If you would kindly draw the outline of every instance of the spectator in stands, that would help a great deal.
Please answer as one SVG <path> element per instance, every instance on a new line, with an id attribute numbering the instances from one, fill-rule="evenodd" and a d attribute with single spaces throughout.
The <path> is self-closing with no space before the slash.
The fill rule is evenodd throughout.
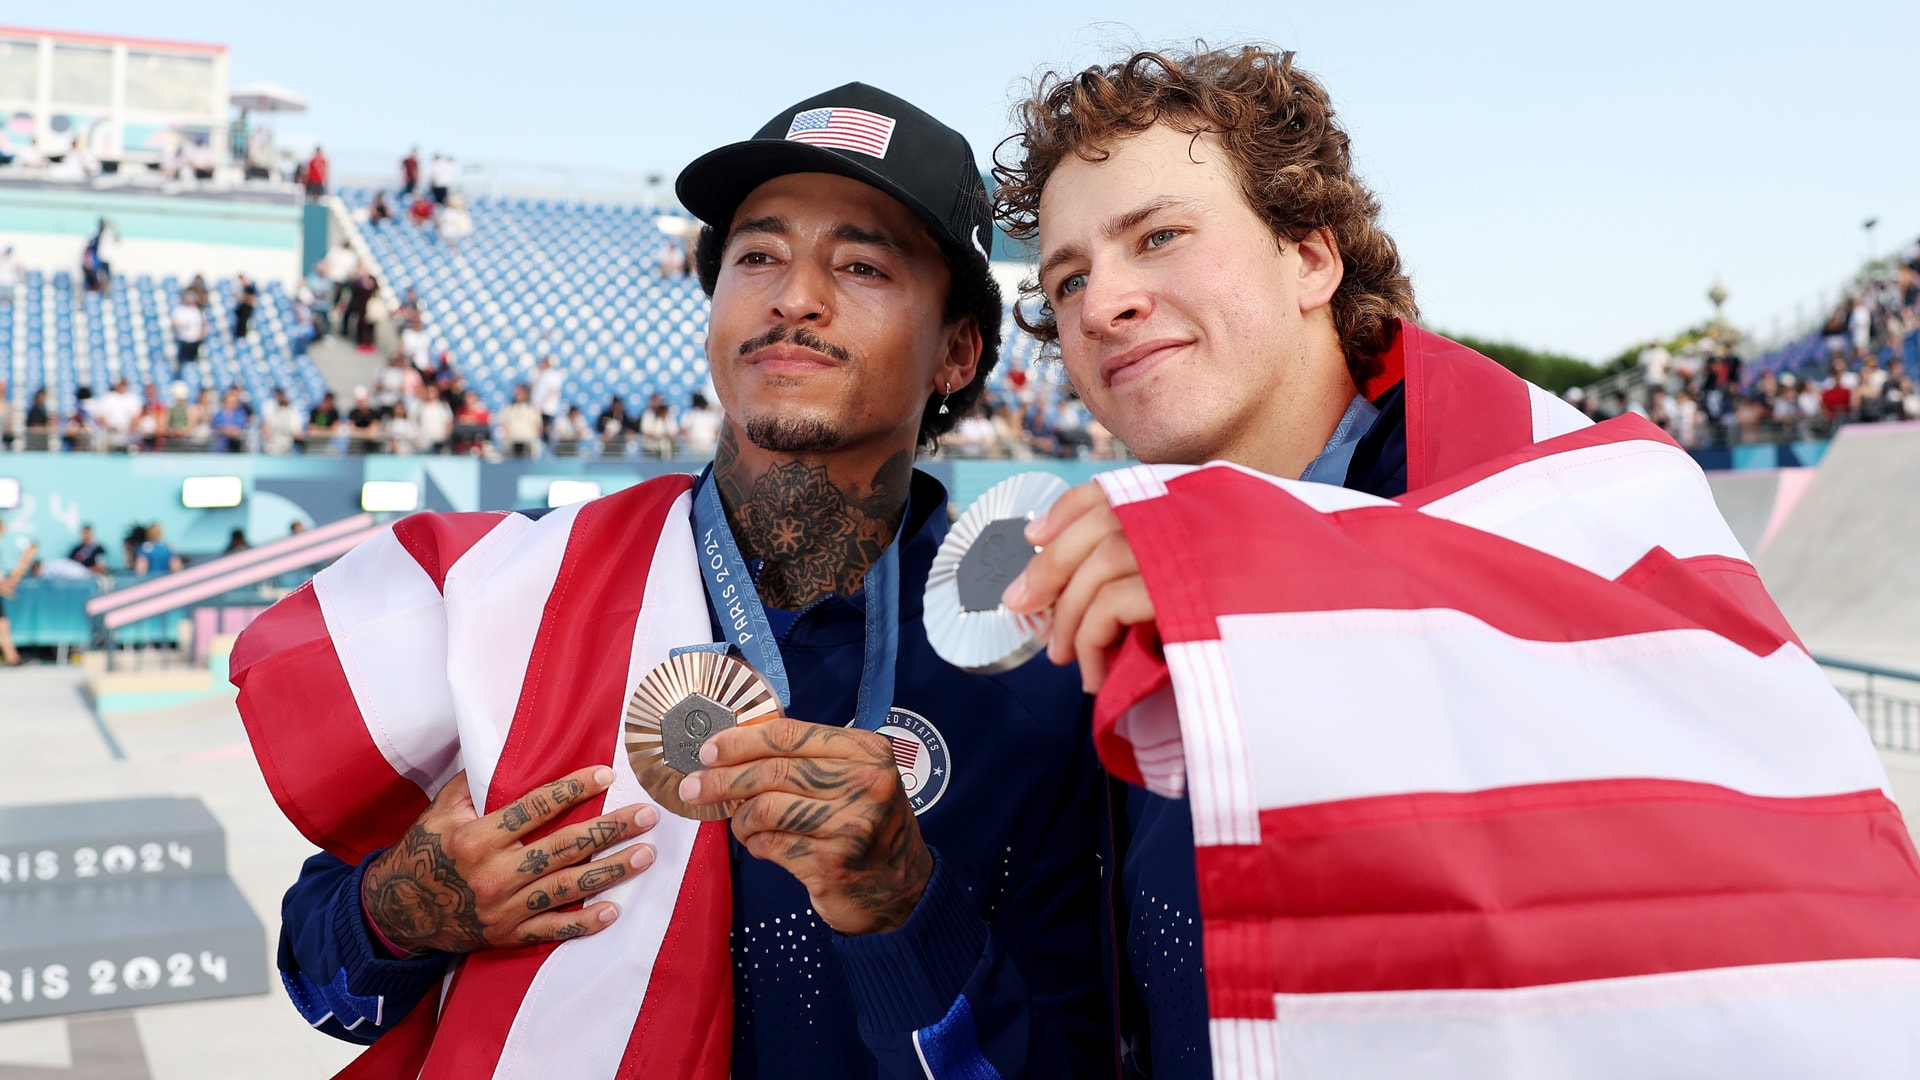
<path id="1" fill-rule="evenodd" d="M 313 152 L 306 164 L 303 175 L 304 187 L 309 198 L 316 201 L 324 197 L 330 177 L 330 164 L 321 145 L 316 144 Z"/>
<path id="2" fill-rule="evenodd" d="M 233 337 L 237 340 L 243 340 L 247 338 L 258 301 L 258 289 L 244 273 L 236 276 L 235 296 L 233 314 Z"/>
<path id="3" fill-rule="evenodd" d="M 140 576 L 177 572 L 182 568 L 183 560 L 163 541 L 164 530 L 160 523 L 156 522 L 146 526 L 145 539 L 139 546 L 133 561 L 133 572 Z"/>
<path id="4" fill-rule="evenodd" d="M 1869 353 L 1864 357 L 1856 379 L 1851 406 L 1852 413 L 1864 422 L 1876 422 L 1882 419 L 1885 404 L 1884 399 L 1889 372 L 1881 368 L 1877 354 Z"/>
<path id="5" fill-rule="evenodd" d="M 419 434 L 417 422 L 409 413 L 408 404 L 404 400 L 395 402 L 387 412 L 381 426 L 382 434 L 385 440 L 387 452 L 397 454 L 412 454 L 417 447 Z"/>
<path id="6" fill-rule="evenodd" d="M 14 598 L 18 584 L 28 573 L 38 548 L 27 536 L 9 532 L 6 528 L 4 518 L 0 518 L 0 662 L 8 666 L 19 666 L 22 662 L 14 643 L 6 610 L 6 602 Z"/>
<path id="7" fill-rule="evenodd" d="M 42 387 L 33 392 L 25 419 L 26 449 L 49 449 L 54 426 L 54 420 L 48 406 L 47 391 Z"/>
<path id="8" fill-rule="evenodd" d="M 83 524 L 80 529 L 79 542 L 69 552 L 66 558 L 97 575 L 106 575 L 109 571 L 104 547 L 97 541 L 93 526 L 89 524 Z"/>
<path id="9" fill-rule="evenodd" d="M 419 318 L 416 314 L 403 324 L 399 337 L 399 349 L 415 370 L 425 378 L 430 378 L 435 372 L 430 339 Z"/>
<path id="10" fill-rule="evenodd" d="M 451 252 L 457 254 L 460 243 L 474 232 L 473 220 L 465 207 L 465 198 L 457 193 L 451 196 L 436 216 L 437 229 L 441 238 Z"/>
<path id="11" fill-rule="evenodd" d="M 149 383 L 143 386 L 141 410 L 136 423 L 136 433 L 140 446 L 148 450 L 161 450 L 161 439 L 166 425 L 167 407 L 153 384 Z"/>
<path id="12" fill-rule="evenodd" d="M 141 402 L 131 391 L 128 381 L 122 377 L 114 383 L 109 391 L 91 400 L 91 412 L 101 435 L 104 449 L 123 450 L 133 444 L 137 422 L 141 413 Z"/>
<path id="13" fill-rule="evenodd" d="M 451 156 L 435 153 L 429 168 L 429 184 L 432 200 L 435 204 L 444 206 L 448 201 L 451 190 L 457 178 L 457 166 Z"/>
<path id="14" fill-rule="evenodd" d="M 616 395 L 597 420 L 595 426 L 603 447 L 603 452 L 620 452 L 626 445 L 629 436 L 637 431 L 637 423 L 628 414 L 624 399 Z"/>
<path id="15" fill-rule="evenodd" d="M 231 530 L 229 542 L 221 555 L 230 555 L 248 550 L 250 546 L 245 535 L 244 529 L 236 527 Z"/>
<path id="16" fill-rule="evenodd" d="M 9 306 L 14 304 L 21 279 L 21 269 L 12 245 L 8 244 L 0 252 L 0 305 Z"/>
<path id="17" fill-rule="evenodd" d="M 421 402 L 416 420 L 416 449 L 422 452 L 436 454 L 448 452 L 454 425 L 453 413 L 436 384 L 428 383 L 423 389 Z"/>
<path id="18" fill-rule="evenodd" d="M 1671 433 L 1683 447 L 1694 448 L 1702 445 L 1705 428 L 1705 414 L 1689 390 L 1683 387 L 1676 396 L 1671 409 Z"/>
<path id="19" fill-rule="evenodd" d="M 422 319 L 422 308 L 416 289 L 410 286 L 405 291 L 399 303 L 392 313 L 392 317 L 397 325 L 402 327 Z"/>
<path id="20" fill-rule="evenodd" d="M 1828 377 L 1822 385 L 1821 396 L 1822 407 L 1828 422 L 1836 427 L 1850 418 L 1855 392 L 1859 384 L 1859 375 L 1850 369 L 1843 354 L 1835 353 L 1830 359 Z"/>
<path id="21" fill-rule="evenodd" d="M 420 180 L 420 163 L 417 146 L 412 148 L 400 164 L 401 176 L 400 196 L 403 200 L 412 198 L 418 189 Z"/>
<path id="22" fill-rule="evenodd" d="M 678 419 L 673 413 L 665 397 L 656 393 L 650 397 L 648 408 L 641 418 L 639 425 L 643 452 L 657 458 L 668 459 L 673 457 L 681 429 Z"/>
<path id="23" fill-rule="evenodd" d="M 349 240 L 342 240 L 340 244 L 318 263 L 315 268 L 331 288 L 329 307 L 332 313 L 334 326 L 339 327 L 342 336 L 350 336 L 344 324 L 346 306 L 349 299 L 350 283 L 359 275 L 360 261 Z"/>
<path id="24" fill-rule="evenodd" d="M 101 218 L 94 233 L 83 250 L 82 261 L 83 278 L 87 291 L 99 293 L 107 290 L 111 280 L 112 266 L 117 256 L 118 233 L 107 218 Z"/>
<path id="25" fill-rule="evenodd" d="M 61 433 L 62 448 L 71 451 L 92 450 L 97 448 L 96 437 L 98 426 L 93 409 L 93 394 L 90 386 L 79 386 L 75 393 L 75 409 L 64 418 Z"/>
<path id="26" fill-rule="evenodd" d="M 454 416 L 453 447 L 454 453 L 479 454 L 492 436 L 492 421 L 490 412 L 482 402 L 477 392 L 469 390 L 462 394 L 459 407 Z"/>
<path id="27" fill-rule="evenodd" d="M 711 406 L 704 394 L 695 392 L 690 399 L 690 406 L 680 417 L 681 432 L 689 456 L 701 460 L 711 457 L 715 450 L 722 423 L 722 413 Z"/>
<path id="28" fill-rule="evenodd" d="M 380 448 L 380 413 L 372 407 L 368 389 L 362 385 L 354 388 L 354 404 L 346 417 L 349 439 L 349 452 L 355 454 L 377 453 Z"/>
<path id="29" fill-rule="evenodd" d="M 7 382 L 0 378 L 0 449 L 12 450 L 16 448 L 15 412 L 10 396 L 7 391 Z"/>
<path id="30" fill-rule="evenodd" d="M 410 368 L 403 353 L 397 350 L 389 357 L 389 362 L 376 373 L 374 386 L 373 405 L 384 414 L 396 404 L 407 398 L 418 398 L 419 374 Z M 414 392 L 409 393 L 410 381 Z"/>
<path id="31" fill-rule="evenodd" d="M 171 386 L 171 401 L 164 418 L 160 433 L 162 449 L 178 449 L 184 447 L 191 435 L 194 424 L 193 410 L 189 400 L 189 389 L 184 383 L 176 382 Z"/>
<path id="32" fill-rule="evenodd" d="M 211 387 L 203 386 L 197 398 L 189 407 L 189 423 L 188 442 L 192 449 L 202 451 L 209 450 L 213 436 L 213 416 L 218 410 L 218 402 Z"/>
<path id="33" fill-rule="evenodd" d="M 532 400 L 541 417 L 541 430 L 543 439 L 550 437 L 556 419 L 560 412 L 565 383 L 565 374 L 557 368 L 550 355 L 543 355 L 538 362 L 531 386 Z"/>
<path id="34" fill-rule="evenodd" d="M 140 546 L 145 543 L 148 537 L 148 525 L 134 522 L 128 529 L 122 540 L 123 564 L 128 573 L 132 573 L 136 564 Z"/>
<path id="35" fill-rule="evenodd" d="M 236 387 L 229 387 L 224 392 L 220 405 L 209 418 L 213 436 L 211 447 L 215 452 L 241 452 L 245 450 L 251 415 L 243 400 L 241 391 Z"/>
<path id="36" fill-rule="evenodd" d="M 570 405 L 565 414 L 556 418 L 551 431 L 551 440 L 556 454 L 562 456 L 573 456 L 581 453 L 581 448 L 591 440 L 593 435 L 590 424 L 578 406 Z"/>
<path id="37" fill-rule="evenodd" d="M 416 226 L 425 226 L 433 220 L 437 204 L 433 200 L 423 197 L 416 197 L 409 206 L 408 219 Z"/>
<path id="38" fill-rule="evenodd" d="M 369 270 L 362 266 L 347 284 L 347 295 L 342 324 L 342 334 L 354 342 L 359 351 L 373 352 L 375 331 L 369 310 L 378 288 L 377 281 Z"/>
<path id="39" fill-rule="evenodd" d="M 342 419 L 333 392 L 327 391 L 321 400 L 309 413 L 306 434 L 309 451 L 316 446 L 329 444 L 341 433 Z"/>
<path id="40" fill-rule="evenodd" d="M 392 208 L 388 203 L 384 193 L 376 193 L 366 212 L 366 219 L 369 224 L 374 224 L 393 219 L 394 215 Z"/>
<path id="41" fill-rule="evenodd" d="M 205 313 L 190 289 L 183 292 L 170 315 L 170 322 L 177 345 L 176 368 L 176 378 L 185 372 L 187 365 L 197 363 L 202 344 L 208 332 L 208 325 Z"/>
<path id="42" fill-rule="evenodd" d="M 262 409 L 261 438 L 263 452 L 270 454 L 286 454 L 293 451 L 304 427 L 303 419 L 297 409 L 293 406 L 285 389 L 276 387 L 272 400 L 264 404 Z"/>
<path id="43" fill-rule="evenodd" d="M 530 388 L 525 382 L 514 386 L 512 401 L 501 411 L 498 420 L 499 438 L 509 456 L 521 458 L 534 456 L 534 449 L 541 441 L 543 424 L 539 411 L 532 403 Z"/>

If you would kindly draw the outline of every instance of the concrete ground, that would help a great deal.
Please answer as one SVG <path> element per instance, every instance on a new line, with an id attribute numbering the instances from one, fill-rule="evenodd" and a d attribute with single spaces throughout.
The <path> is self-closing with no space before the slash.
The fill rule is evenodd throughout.
<path id="1" fill-rule="evenodd" d="M 103 721 L 96 718 L 82 697 L 79 668 L 31 666 L 0 672 L 0 725 L 6 752 L 0 755 L 0 800 L 9 805 L 163 795 L 201 798 L 225 829 L 231 875 L 266 928 L 262 947 L 270 965 L 281 894 L 312 850 L 276 809 L 255 765 L 231 699 L 223 698 Z M 0 1080 L 322 1080 L 345 1066 L 358 1049 L 317 1034 L 300 1019 L 275 980 L 270 994 L 0 1024 Z M 1920 755 L 1883 755 L 1909 822 L 1920 828 Z"/>
<path id="2" fill-rule="evenodd" d="M 268 931 L 261 945 L 270 966 L 281 895 L 312 849 L 276 809 L 251 755 L 232 699 L 220 699 L 97 722 L 82 696 L 79 667 L 32 666 L 0 672 L 0 794 L 9 806 L 165 794 L 200 798 L 225 829 L 230 874 Z M 278 988 L 272 994 L 0 1024 L 0 1080 L 220 1080 L 271 1077 L 293 1080 L 330 1077 L 348 1062 L 358 1050 L 309 1030 Z"/>

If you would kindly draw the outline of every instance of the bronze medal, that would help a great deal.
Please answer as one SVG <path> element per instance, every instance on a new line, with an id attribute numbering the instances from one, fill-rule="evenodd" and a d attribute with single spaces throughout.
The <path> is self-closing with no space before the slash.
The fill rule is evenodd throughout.
<path id="1" fill-rule="evenodd" d="M 704 767 L 697 756 L 707 740 L 725 728 L 765 721 L 783 715 L 778 698 L 771 686 L 747 663 L 730 655 L 708 651 L 691 651 L 672 656 L 649 672 L 635 688 L 626 709 L 625 742 L 631 766 L 644 788 L 664 809 L 693 820 L 717 820 L 730 816 L 738 803 L 689 806 L 677 795 L 681 780 Z"/>

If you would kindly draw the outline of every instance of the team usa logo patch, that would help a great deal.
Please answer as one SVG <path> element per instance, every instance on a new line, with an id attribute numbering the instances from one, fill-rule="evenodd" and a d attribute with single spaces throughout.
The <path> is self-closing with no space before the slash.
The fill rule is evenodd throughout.
<path id="1" fill-rule="evenodd" d="M 889 739 L 904 787 L 917 817 L 935 804 L 947 789 L 951 776 L 951 761 L 948 748 L 942 735 L 927 719 L 913 712 L 896 707 L 890 710 L 889 722 L 879 728 L 879 733 Z"/>

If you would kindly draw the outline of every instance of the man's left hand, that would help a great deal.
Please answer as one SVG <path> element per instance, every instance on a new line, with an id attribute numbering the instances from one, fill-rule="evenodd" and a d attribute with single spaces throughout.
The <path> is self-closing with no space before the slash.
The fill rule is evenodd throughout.
<path id="1" fill-rule="evenodd" d="M 877 733 L 783 718 L 721 731 L 702 747 L 700 757 L 709 767 L 684 779 L 679 794 L 687 803 L 708 805 L 743 800 L 732 816 L 732 832 L 753 856 L 783 866 L 808 890 L 816 912 L 833 930 L 850 935 L 890 931 L 904 924 L 918 902 L 933 871 L 933 856 L 923 840 L 896 765 L 890 740 Z"/>

